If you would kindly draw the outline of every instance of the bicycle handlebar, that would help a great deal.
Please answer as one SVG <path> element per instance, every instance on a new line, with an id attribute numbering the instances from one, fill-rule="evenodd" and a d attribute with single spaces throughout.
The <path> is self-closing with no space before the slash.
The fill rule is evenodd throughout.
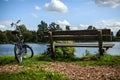
<path id="1" fill-rule="evenodd" d="M 22 20 L 19 20 L 15 23 L 18 23 Z"/>
<path id="2" fill-rule="evenodd" d="M 11 25 L 12 27 L 13 25 L 17 26 L 17 24 L 22 20 L 19 20 L 15 23 L 12 22 Z"/>
<path id="3" fill-rule="evenodd" d="M 15 31 L 19 32 L 19 36 L 17 35 L 18 38 L 22 36 L 22 35 L 19 25 L 16 25 L 21 21 L 19 20 L 15 23 L 12 22 L 11 24 L 12 28 L 14 25 L 16 27 Z"/>

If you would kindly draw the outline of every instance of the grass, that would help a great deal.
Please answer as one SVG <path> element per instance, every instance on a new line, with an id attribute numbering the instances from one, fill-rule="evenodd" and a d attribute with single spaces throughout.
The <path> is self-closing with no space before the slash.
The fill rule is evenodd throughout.
<path id="1" fill-rule="evenodd" d="M 54 72 L 48 72 L 41 70 L 23 70 L 25 71 L 21 71 L 18 73 L 0 73 L 0 80 L 70 80 L 62 75 L 62 74 Z"/>
<path id="2" fill-rule="evenodd" d="M 32 66 L 36 66 L 35 65 L 38 66 L 39 69 L 37 69 L 37 66 L 36 69 L 27 69 L 29 70 L 25 69 L 24 69 L 17 73 L 9 73 L 11 72 L 0 73 L 0 80 L 69 80 L 69 79 L 65 77 L 61 74 L 56 72 L 51 72 L 45 71 L 41 69 L 40 70 L 40 66 L 47 64 L 50 62 L 69 62 L 74 63 L 78 65 L 83 65 L 88 66 L 86 65 L 95 66 L 99 66 L 103 65 L 112 66 L 116 66 L 120 67 L 120 56 L 113 56 L 106 54 L 103 57 L 102 55 L 99 59 L 96 55 L 83 56 L 85 57 L 79 58 L 57 58 L 55 61 L 53 60 L 49 57 L 41 55 L 36 55 L 32 58 L 27 60 L 23 60 L 23 62 L 21 63 L 17 63 L 17 62 L 14 57 L 15 56 L 0 56 L 0 65 L 13 64 L 17 64 L 21 66 L 27 67 L 31 67 L 32 68 Z"/>
<path id="3" fill-rule="evenodd" d="M 32 58 L 27 60 L 23 60 L 23 62 L 18 64 L 14 57 L 15 56 L 0 56 L 0 64 L 4 65 L 7 64 L 17 64 L 21 66 L 27 66 L 40 65 L 38 66 L 46 64 L 50 62 L 71 62 L 76 63 L 80 65 L 111 65 L 120 66 L 120 56 L 114 56 L 107 54 L 103 55 L 105 56 L 101 56 L 99 59 L 96 55 L 92 55 L 84 56 L 80 58 L 74 58 L 76 57 L 70 58 L 57 58 L 55 61 L 53 60 L 49 57 L 41 55 L 36 55 Z"/>

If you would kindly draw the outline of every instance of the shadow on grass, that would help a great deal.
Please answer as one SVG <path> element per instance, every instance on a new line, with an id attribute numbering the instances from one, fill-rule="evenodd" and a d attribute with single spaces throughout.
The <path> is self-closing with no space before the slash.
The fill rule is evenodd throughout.
<path id="1" fill-rule="evenodd" d="M 104 54 L 106 55 L 99 57 L 101 56 L 95 55 L 86 56 L 79 58 L 74 57 L 70 58 L 59 58 L 61 57 L 54 59 L 56 60 L 52 60 L 50 57 L 46 56 L 41 56 L 39 57 L 39 61 L 48 61 L 52 62 L 50 61 L 55 62 L 72 62 L 82 65 L 115 65 L 120 66 L 120 56 L 115 56 L 107 54 Z"/>
<path id="2" fill-rule="evenodd" d="M 72 62 L 82 65 L 119 65 L 120 67 L 120 56 L 114 56 L 106 54 L 105 55 L 100 57 L 96 55 L 89 56 L 85 56 L 80 58 L 72 57 L 73 58 L 69 58 L 65 57 L 67 58 L 62 58 L 58 57 L 54 60 L 49 57 L 50 56 L 40 55 L 35 55 L 33 58 L 29 59 L 23 60 L 23 62 L 19 63 L 15 60 L 14 56 L 0 56 L 0 65 L 11 64 L 17 64 L 25 66 L 30 66 L 38 64 L 40 65 L 45 64 L 49 62 Z"/>

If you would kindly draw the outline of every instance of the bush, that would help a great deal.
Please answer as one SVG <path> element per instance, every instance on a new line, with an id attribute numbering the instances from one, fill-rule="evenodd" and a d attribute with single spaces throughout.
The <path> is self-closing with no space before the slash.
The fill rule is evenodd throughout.
<path id="1" fill-rule="evenodd" d="M 57 57 L 61 57 L 70 58 L 74 57 L 75 48 L 71 47 L 58 47 L 60 48 L 56 48 L 55 50 Z"/>
<path id="2" fill-rule="evenodd" d="M 64 55 L 62 48 L 57 48 L 56 47 L 55 52 L 57 55 L 57 57 L 63 57 Z"/>
<path id="3" fill-rule="evenodd" d="M 86 48 L 85 55 L 86 56 L 90 56 L 91 54 Z"/>
<path id="4" fill-rule="evenodd" d="M 56 57 L 63 58 L 63 57 L 66 58 L 73 58 L 74 56 L 75 48 L 73 47 L 58 47 L 56 48 L 55 49 L 55 55 Z M 43 55 L 51 57 L 52 55 L 51 51 L 50 53 L 50 48 L 48 48 L 43 54 Z M 60 41 L 57 43 L 72 43 L 72 41 Z"/>

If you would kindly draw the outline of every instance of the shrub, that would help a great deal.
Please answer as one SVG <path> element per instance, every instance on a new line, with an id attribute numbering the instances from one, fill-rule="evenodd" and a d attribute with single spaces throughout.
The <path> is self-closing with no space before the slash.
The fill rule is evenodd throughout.
<path id="1" fill-rule="evenodd" d="M 58 57 L 63 58 L 61 57 L 68 58 L 73 58 L 74 56 L 75 48 L 71 47 L 59 47 L 55 48 L 55 52 L 57 58 Z M 51 51 L 50 53 L 50 48 L 48 48 L 43 54 L 43 55 L 51 57 L 52 55 Z M 72 41 L 60 41 L 57 43 L 72 43 Z"/>
<path id="2" fill-rule="evenodd" d="M 62 48 L 57 48 L 56 47 L 55 52 L 58 57 L 63 57 L 64 56 Z"/>
<path id="3" fill-rule="evenodd" d="M 60 48 L 56 48 L 55 52 L 56 52 L 57 57 L 62 57 L 69 58 L 74 57 L 75 48 L 71 47 L 58 47 Z"/>

